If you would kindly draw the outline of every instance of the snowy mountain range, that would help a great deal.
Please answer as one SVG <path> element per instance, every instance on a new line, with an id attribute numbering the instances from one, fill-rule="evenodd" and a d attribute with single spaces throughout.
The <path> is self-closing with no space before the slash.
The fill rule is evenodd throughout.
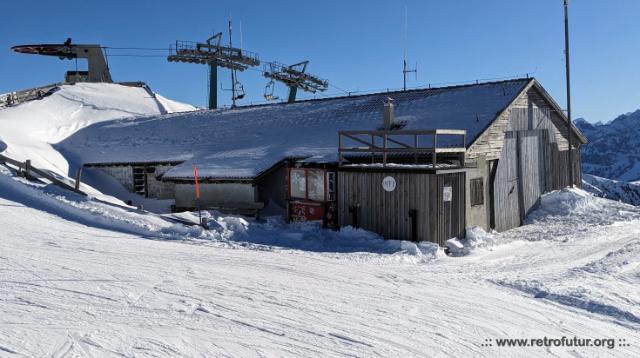
<path id="1" fill-rule="evenodd" d="M 613 180 L 587 174 L 583 174 L 583 189 L 596 196 L 608 199 L 622 202 L 637 206 L 640 206 L 640 183 L 632 183 Z"/>
<path id="2" fill-rule="evenodd" d="M 621 115 L 609 123 L 604 124 L 599 122 L 595 124 L 590 123 L 583 119 L 579 119 L 574 122 L 588 139 L 589 143 L 583 147 L 582 152 L 583 172 L 605 178 L 629 182 L 640 181 L 640 110 Z"/>

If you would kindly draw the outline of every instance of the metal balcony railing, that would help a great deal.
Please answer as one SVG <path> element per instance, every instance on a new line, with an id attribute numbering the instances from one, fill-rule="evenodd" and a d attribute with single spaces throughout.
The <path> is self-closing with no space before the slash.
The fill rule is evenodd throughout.
<path id="1" fill-rule="evenodd" d="M 427 163 L 435 169 L 438 163 L 438 156 L 457 159 L 460 167 L 464 165 L 464 156 L 466 152 L 466 131 L 453 129 L 437 129 L 433 130 L 361 130 L 339 131 L 339 163 L 341 167 L 345 161 L 345 157 L 355 158 L 370 157 L 372 163 L 381 163 L 385 167 L 396 159 L 401 158 L 413 157 L 415 164 L 420 164 L 420 159 L 429 158 Z"/>

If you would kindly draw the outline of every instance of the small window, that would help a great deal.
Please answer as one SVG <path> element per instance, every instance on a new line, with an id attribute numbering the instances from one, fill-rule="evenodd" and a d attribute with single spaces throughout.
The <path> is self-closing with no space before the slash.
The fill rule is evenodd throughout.
<path id="1" fill-rule="evenodd" d="M 307 170 L 308 190 L 308 194 L 307 198 L 311 200 L 318 201 L 325 201 L 325 193 L 324 171 L 318 170 Z"/>
<path id="2" fill-rule="evenodd" d="M 470 190 L 471 206 L 482 205 L 484 204 L 484 191 L 483 178 L 470 179 Z"/>
<path id="3" fill-rule="evenodd" d="M 290 197 L 293 199 L 303 199 L 317 201 L 335 201 L 335 172 L 328 172 L 322 169 L 292 168 L 290 171 Z"/>
<path id="4" fill-rule="evenodd" d="M 306 198 L 306 171 L 303 169 L 292 169 L 290 172 L 290 187 L 291 192 L 290 194 L 292 198 L 298 198 L 302 199 Z"/>

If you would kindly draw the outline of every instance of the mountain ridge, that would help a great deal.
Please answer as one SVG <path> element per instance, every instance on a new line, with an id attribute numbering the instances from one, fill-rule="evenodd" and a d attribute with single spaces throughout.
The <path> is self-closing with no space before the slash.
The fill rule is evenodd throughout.
<path id="1" fill-rule="evenodd" d="M 607 123 L 591 123 L 582 118 L 573 121 L 588 139 L 589 143 L 582 147 L 582 155 L 583 171 L 588 174 L 615 180 L 632 182 L 640 180 L 640 109 L 633 112 L 629 112 L 621 115 Z"/>

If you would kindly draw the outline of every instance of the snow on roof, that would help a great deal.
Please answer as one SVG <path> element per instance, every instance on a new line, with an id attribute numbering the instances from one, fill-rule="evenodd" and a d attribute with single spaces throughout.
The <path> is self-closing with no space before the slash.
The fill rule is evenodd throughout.
<path id="1" fill-rule="evenodd" d="M 112 163 L 185 161 L 164 174 L 164 179 L 189 179 L 193 177 L 193 164 L 197 164 L 199 176 L 208 178 L 231 179 L 254 178 L 283 159 L 336 155 L 339 130 L 374 130 L 382 127 L 383 103 L 389 97 L 394 99 L 396 121 L 406 122 L 404 129 L 463 129 L 467 131 L 467 147 L 498 116 L 532 79 L 513 80 L 470 85 L 383 93 L 276 104 L 191 112 L 100 123 L 80 131 L 60 144 L 61 149 L 78 157 L 85 163 Z"/>
<path id="2" fill-rule="evenodd" d="M 191 110 L 195 107 L 166 99 L 158 95 L 151 97 L 149 92 L 143 88 L 107 83 L 78 83 L 74 85 L 61 85 L 54 93 L 39 100 L 28 101 L 0 110 L 0 151 L 6 156 L 19 161 L 31 160 L 33 166 L 62 175 L 67 175 L 69 168 L 67 159 L 51 146 L 59 143 L 79 130 L 96 123 L 114 120 L 119 118 L 129 120 L 133 117 L 145 117 L 170 112 Z"/>

